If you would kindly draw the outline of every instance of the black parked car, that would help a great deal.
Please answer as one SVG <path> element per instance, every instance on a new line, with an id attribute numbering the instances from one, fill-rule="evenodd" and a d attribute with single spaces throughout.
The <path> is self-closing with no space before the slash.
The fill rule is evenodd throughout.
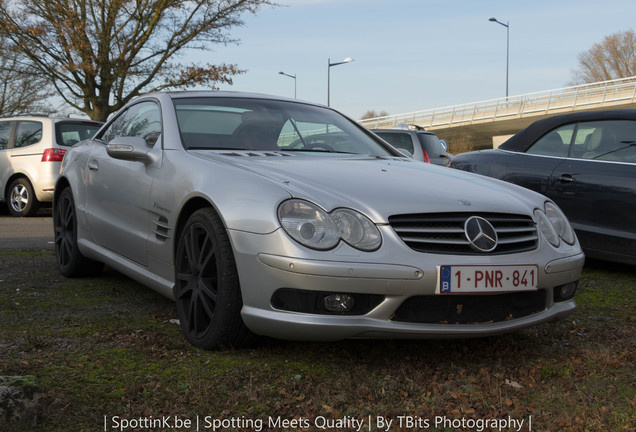
<path id="1" fill-rule="evenodd" d="M 636 265 L 636 110 L 616 110 L 584 112 L 555 116 L 534 123 L 508 140 L 497 149 L 466 153 L 453 157 L 452 167 L 493 177 L 523 186 L 548 196 L 559 205 L 571 222 L 588 257 L 598 258 Z"/>

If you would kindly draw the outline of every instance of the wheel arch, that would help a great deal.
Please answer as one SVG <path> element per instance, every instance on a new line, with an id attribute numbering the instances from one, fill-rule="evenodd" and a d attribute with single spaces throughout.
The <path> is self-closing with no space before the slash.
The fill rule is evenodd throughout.
<path id="1" fill-rule="evenodd" d="M 2 196 L 5 200 L 7 197 L 8 192 L 9 194 L 9 189 L 12 183 L 16 180 L 20 178 L 23 178 L 27 180 L 30 184 L 33 189 L 33 182 L 26 173 L 20 172 L 15 172 L 9 176 L 5 184 Z"/>
<path id="2" fill-rule="evenodd" d="M 60 176 L 57 181 L 55 185 L 53 197 L 53 207 L 55 207 L 55 204 L 63 190 L 70 186 L 70 183 L 66 177 L 64 177 Z"/>
<path id="3" fill-rule="evenodd" d="M 220 218 L 227 230 L 227 226 L 216 206 L 207 198 L 201 196 L 197 196 L 191 198 L 182 206 L 176 221 L 174 233 L 175 232 L 173 245 L 172 256 L 175 257 L 181 233 L 190 216 L 197 211 L 203 208 L 210 208 L 214 210 Z"/>

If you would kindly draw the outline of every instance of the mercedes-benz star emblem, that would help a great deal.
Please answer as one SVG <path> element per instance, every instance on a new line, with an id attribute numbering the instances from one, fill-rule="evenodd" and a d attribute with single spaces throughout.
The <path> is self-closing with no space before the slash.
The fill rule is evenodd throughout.
<path id="1" fill-rule="evenodd" d="M 483 218 L 478 216 L 472 216 L 466 220 L 464 227 L 466 237 L 470 243 L 471 247 L 475 250 L 481 252 L 491 252 L 497 247 L 498 237 L 496 231 L 490 222 Z"/>

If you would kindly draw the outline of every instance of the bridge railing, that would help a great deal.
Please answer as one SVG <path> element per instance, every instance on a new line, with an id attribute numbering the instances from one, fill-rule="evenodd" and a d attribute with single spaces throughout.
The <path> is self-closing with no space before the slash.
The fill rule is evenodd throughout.
<path id="1" fill-rule="evenodd" d="M 472 103 L 418 111 L 407 113 L 360 120 L 359 123 L 368 128 L 390 128 L 400 124 L 416 124 L 425 128 L 448 127 L 462 125 L 541 114 L 560 113 L 569 110 L 608 106 L 616 104 L 636 103 L 636 75 L 634 77 L 574 86 L 504 98 L 493 99 Z"/>

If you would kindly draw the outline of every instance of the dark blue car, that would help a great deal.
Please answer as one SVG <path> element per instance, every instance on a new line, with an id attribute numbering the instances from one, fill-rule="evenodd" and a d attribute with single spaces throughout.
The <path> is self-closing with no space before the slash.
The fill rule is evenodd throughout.
<path id="1" fill-rule="evenodd" d="M 537 121 L 508 140 L 497 149 L 465 153 L 454 157 L 451 163 L 452 167 L 504 180 L 534 190 L 547 196 L 557 203 L 569 219 L 587 256 L 597 258 L 636 265 L 636 110 L 616 110 L 582 112 L 556 116 Z"/>

